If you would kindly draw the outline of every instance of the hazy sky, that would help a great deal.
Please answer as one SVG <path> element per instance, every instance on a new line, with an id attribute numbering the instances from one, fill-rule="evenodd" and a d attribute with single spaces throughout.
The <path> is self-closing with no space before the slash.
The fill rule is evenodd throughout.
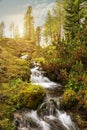
<path id="1" fill-rule="evenodd" d="M 17 25 L 19 26 L 20 33 L 21 31 L 22 33 L 23 23 L 24 15 L 28 6 L 31 5 L 33 9 L 33 15 L 35 19 L 34 22 L 35 20 L 35 26 L 42 25 L 43 25 L 47 11 L 48 9 L 52 9 L 54 5 L 56 0 L 0 0 L 0 23 L 3 20 L 5 22 L 6 28 L 6 35 L 9 35 L 9 30 L 8 32 L 9 25 L 12 21 L 13 22 Z"/>

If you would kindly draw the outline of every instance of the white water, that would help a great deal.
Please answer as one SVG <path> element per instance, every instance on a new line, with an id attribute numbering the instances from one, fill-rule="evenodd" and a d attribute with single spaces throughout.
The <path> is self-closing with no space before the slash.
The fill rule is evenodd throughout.
<path id="1" fill-rule="evenodd" d="M 33 121 L 37 123 L 43 130 L 50 130 L 50 125 L 43 120 L 39 118 L 37 112 L 35 111 L 31 111 L 30 113 L 25 116 L 27 116 L 32 119 L 33 119 Z"/>
<path id="2" fill-rule="evenodd" d="M 56 116 L 51 115 L 47 116 L 43 116 L 43 119 L 38 116 L 37 111 L 32 111 L 26 114 L 27 119 L 28 118 L 31 118 L 35 123 L 36 121 L 36 123 L 40 128 L 41 126 L 41 130 L 51 130 L 52 125 L 51 127 L 50 124 L 46 122 L 46 119 L 50 119 L 52 121 L 59 121 L 63 124 L 61 125 L 65 127 L 61 130 L 80 130 L 75 126 L 74 121 L 73 123 L 70 116 L 66 114 L 66 112 L 63 113 L 58 110 L 56 111 L 58 112 Z M 55 128 L 53 129 L 55 130 Z M 24 130 L 26 130 L 25 128 Z"/>
<path id="3" fill-rule="evenodd" d="M 51 89 L 56 87 L 61 86 L 61 85 L 51 81 L 46 77 L 44 77 L 42 72 L 39 70 L 39 66 L 32 68 L 31 71 L 32 75 L 31 73 L 31 81 L 33 84 L 40 85 L 46 88 L 51 88 Z M 48 116 L 43 117 L 45 118 L 46 117 L 53 120 L 57 119 L 60 120 L 60 121 L 67 130 L 79 130 L 78 127 L 77 129 L 75 125 L 73 121 L 72 123 L 71 117 L 69 115 L 68 116 L 66 112 L 62 112 L 58 110 L 57 109 L 57 113 L 56 118 L 50 111 L 50 115 Z M 36 123 L 37 122 L 43 126 L 43 130 L 50 130 L 50 128 L 48 124 L 44 121 L 39 120 L 38 115 L 37 116 L 36 112 L 33 112 L 29 115 L 32 115 L 33 118 L 36 119 Z"/>
<path id="4" fill-rule="evenodd" d="M 62 86 L 61 85 L 51 81 L 46 77 L 43 76 L 43 72 L 39 71 L 39 66 L 36 67 L 32 69 L 31 70 L 31 74 L 32 72 L 31 77 L 31 82 L 36 85 L 40 85 L 46 88 L 54 88 L 58 86 Z"/>
<path id="5" fill-rule="evenodd" d="M 74 122 L 72 122 L 71 117 L 69 115 L 68 116 L 66 112 L 63 112 L 63 113 L 59 111 L 58 112 L 58 117 L 59 119 L 62 123 L 67 129 L 68 130 L 72 130 L 70 129 L 75 130 L 76 130 Z"/>
<path id="6" fill-rule="evenodd" d="M 25 113 L 24 111 L 24 115 L 20 115 L 22 116 L 22 128 L 19 124 L 18 130 L 79 130 L 79 129 L 71 119 L 71 118 L 66 112 L 62 112 L 58 110 L 58 109 L 53 101 L 55 101 L 53 97 L 52 100 L 50 100 L 48 99 L 47 103 L 48 106 L 45 107 L 45 112 L 48 112 L 48 114 L 45 114 L 42 108 L 43 108 L 43 104 L 45 104 L 45 102 L 40 106 L 40 110 L 42 110 L 42 115 L 39 114 L 41 114 L 40 111 L 38 116 L 38 112 L 33 110 L 29 112 Z M 31 71 L 31 81 L 32 83 L 37 85 L 37 84 L 42 86 L 47 89 L 48 89 L 48 88 L 52 90 L 53 89 L 61 86 L 61 85 L 51 81 L 46 77 L 45 78 L 43 74 L 41 70 L 40 72 L 39 66 L 32 68 Z M 34 124 L 30 125 L 30 122 L 33 122 Z M 29 123 L 23 123 L 27 121 Z M 33 125 L 34 128 L 32 128 L 32 125 Z"/>

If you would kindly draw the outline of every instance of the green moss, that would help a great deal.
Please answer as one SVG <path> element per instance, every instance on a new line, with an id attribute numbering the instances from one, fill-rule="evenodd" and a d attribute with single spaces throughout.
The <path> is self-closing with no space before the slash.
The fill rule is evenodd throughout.
<path id="1" fill-rule="evenodd" d="M 12 125 L 12 116 L 13 112 L 17 110 L 18 109 L 25 108 L 32 109 L 36 109 L 39 104 L 41 103 L 44 98 L 46 94 L 46 92 L 44 88 L 43 87 L 29 84 L 26 82 L 24 82 L 19 79 L 18 79 L 14 81 L 13 80 L 11 84 L 0 84 L 1 85 L 0 88 L 1 88 L 0 91 L 0 128 L 3 130 L 10 130 L 14 129 Z"/>
<path id="2" fill-rule="evenodd" d="M 43 99 L 45 95 L 46 94 L 45 89 L 40 86 L 30 85 L 28 85 L 28 86 L 24 88 L 19 91 L 17 96 L 18 100 L 19 106 L 23 107 L 27 107 L 33 109 L 35 109 L 38 105 Z"/>
<path id="3" fill-rule="evenodd" d="M 44 98 L 46 94 L 46 92 L 44 88 L 38 85 L 33 85 L 26 82 L 22 82 L 22 81 L 18 79 L 19 80 L 15 80 L 17 81 L 11 83 L 10 86 L 11 87 L 7 89 L 2 91 L 4 99 L 4 101 L 8 106 L 12 106 L 11 109 L 11 111 L 16 111 L 14 110 L 18 109 L 22 107 L 25 107 L 26 109 L 26 107 L 30 109 L 34 109 L 37 108 L 37 107 L 41 102 Z"/>

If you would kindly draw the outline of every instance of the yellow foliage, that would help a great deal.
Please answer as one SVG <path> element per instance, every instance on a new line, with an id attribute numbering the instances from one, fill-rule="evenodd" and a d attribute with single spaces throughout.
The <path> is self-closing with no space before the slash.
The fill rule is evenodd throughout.
<path id="1" fill-rule="evenodd" d="M 83 109 L 84 107 L 87 111 L 87 89 L 85 89 L 81 90 L 83 89 L 79 90 L 79 91 L 76 96 L 76 98 L 78 101 L 80 106 L 83 106 Z"/>
<path id="2" fill-rule="evenodd" d="M 44 57 L 38 57 L 40 58 L 36 58 L 33 60 L 39 63 L 45 63 L 46 62 Z"/>
<path id="3" fill-rule="evenodd" d="M 37 86 L 33 85 L 28 85 L 27 87 L 23 88 L 18 92 L 17 97 L 19 105 L 19 106 L 31 108 L 35 109 L 37 106 L 43 99 L 46 93 L 45 94 L 45 89 L 43 87 L 36 85 Z"/>
<path id="4" fill-rule="evenodd" d="M 9 130 L 7 129 L 12 130 L 13 130 L 12 126 L 9 119 L 7 118 L 6 118 L 0 121 L 0 128 L 4 130 Z"/>
<path id="5" fill-rule="evenodd" d="M 72 103 L 75 99 L 76 93 L 75 91 L 71 89 L 67 89 L 64 93 L 63 98 L 65 104 L 71 103 L 72 105 Z"/>

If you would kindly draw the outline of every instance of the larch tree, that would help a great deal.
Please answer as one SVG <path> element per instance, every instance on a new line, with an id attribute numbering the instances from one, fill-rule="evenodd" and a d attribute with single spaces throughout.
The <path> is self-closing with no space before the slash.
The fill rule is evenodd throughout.
<path id="1" fill-rule="evenodd" d="M 41 29 L 39 25 L 36 29 L 36 34 L 35 32 L 36 36 L 36 44 L 39 45 L 40 45 L 41 37 Z"/>
<path id="2" fill-rule="evenodd" d="M 15 27 L 14 22 L 11 22 L 10 26 L 9 27 L 10 33 L 10 37 L 13 38 L 14 38 L 14 33 Z"/>
<path id="3" fill-rule="evenodd" d="M 64 2 L 60 0 L 56 0 L 56 1 L 53 11 L 53 20 L 54 18 L 53 23 L 53 29 L 55 41 L 58 41 L 59 40 L 60 42 L 63 36 L 62 31 L 64 23 Z"/>
<path id="4" fill-rule="evenodd" d="M 47 36 L 46 40 L 47 38 L 50 39 L 48 38 L 52 39 L 50 41 L 53 45 L 57 45 L 58 41 L 62 41 L 61 40 L 63 37 L 63 30 L 64 16 L 64 9 L 63 5 L 64 7 L 63 1 L 59 0 L 56 0 L 55 6 L 54 7 L 52 11 L 52 13 L 49 9 L 46 17 L 45 25 L 44 26 L 45 30 L 44 33 L 46 38 Z"/>
<path id="5" fill-rule="evenodd" d="M 28 40 L 32 40 L 32 36 L 34 35 L 34 24 L 33 26 L 34 21 L 34 17 L 32 15 L 32 7 L 30 5 L 27 9 L 24 19 L 24 38 Z"/>
<path id="6" fill-rule="evenodd" d="M 14 38 L 18 39 L 19 37 L 20 39 L 20 34 L 18 26 L 16 26 L 14 30 Z"/>
<path id="7" fill-rule="evenodd" d="M 5 27 L 4 22 L 1 22 L 0 25 L 0 38 L 3 38 L 4 36 L 4 29 Z"/>
<path id="8" fill-rule="evenodd" d="M 51 14 L 50 10 L 48 10 L 46 18 L 46 21 L 44 25 L 44 30 L 45 28 L 44 33 L 45 37 L 49 40 L 50 39 L 52 43 L 52 30 L 53 18 Z"/>

